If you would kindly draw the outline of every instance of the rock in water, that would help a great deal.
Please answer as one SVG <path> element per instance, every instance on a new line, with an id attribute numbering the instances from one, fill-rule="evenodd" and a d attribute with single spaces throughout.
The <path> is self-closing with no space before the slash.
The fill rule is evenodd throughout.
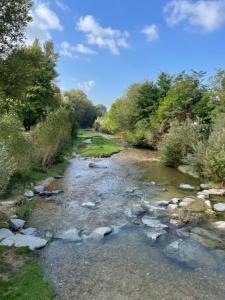
<path id="1" fill-rule="evenodd" d="M 155 229 L 153 228 L 145 231 L 146 236 L 152 240 L 152 241 L 156 241 L 159 237 L 167 233 L 165 230 L 161 229 Z"/>
<path id="2" fill-rule="evenodd" d="M 7 238 L 2 241 L 1 244 L 4 245 L 12 246 L 13 245 L 16 247 L 29 247 L 30 249 L 31 250 L 43 248 L 47 243 L 47 240 L 32 236 L 33 235 L 24 235 L 19 233 L 19 234 L 14 235 Z"/>
<path id="3" fill-rule="evenodd" d="M 36 231 L 36 229 L 31 227 L 28 228 L 19 230 L 21 231 L 19 232 L 23 234 L 26 235 L 35 235 Z"/>
<path id="4" fill-rule="evenodd" d="M 79 235 L 79 231 L 75 228 L 71 229 L 69 229 L 65 231 L 60 234 L 56 235 L 56 239 L 57 238 L 70 241 L 76 242 L 81 241 L 81 237 Z"/>
<path id="5" fill-rule="evenodd" d="M 168 226 L 166 225 L 161 223 L 158 219 L 152 218 L 148 216 L 144 216 L 142 219 L 142 223 L 147 226 L 150 227 L 159 229 L 168 228 Z"/>
<path id="6" fill-rule="evenodd" d="M 13 235 L 12 231 L 8 229 L 4 228 L 3 228 L 1 229 L 0 230 L 0 241 L 2 241 L 4 239 Z"/>
<path id="7" fill-rule="evenodd" d="M 195 187 L 189 184 L 180 184 L 179 187 L 180 189 L 185 190 L 195 190 Z"/>
<path id="8" fill-rule="evenodd" d="M 11 227 L 16 230 L 18 230 L 24 227 L 25 223 L 25 221 L 21 219 L 10 219 Z"/>
<path id="9" fill-rule="evenodd" d="M 100 228 L 96 228 L 92 233 L 91 236 L 98 238 L 102 238 L 107 235 L 111 234 L 113 230 L 111 227 L 98 227 Z"/>
<path id="10" fill-rule="evenodd" d="M 91 208 L 95 208 L 96 204 L 93 202 L 84 202 L 82 205 L 82 207 Z"/>
<path id="11" fill-rule="evenodd" d="M 225 204 L 223 203 L 218 203 L 214 205 L 214 210 L 218 212 L 225 212 Z"/>

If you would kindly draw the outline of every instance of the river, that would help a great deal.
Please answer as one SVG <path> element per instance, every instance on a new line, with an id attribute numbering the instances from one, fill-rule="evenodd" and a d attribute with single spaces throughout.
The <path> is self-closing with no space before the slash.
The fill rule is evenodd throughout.
<path id="1" fill-rule="evenodd" d="M 51 201 L 38 199 L 36 203 L 36 207 L 30 217 L 28 225 L 37 228 L 44 236 L 53 236 L 52 240 L 40 253 L 40 258 L 46 269 L 47 274 L 54 284 L 60 299 L 69 300 L 117 300 L 182 299 L 225 299 L 225 287 L 224 257 L 222 249 L 211 248 L 205 252 L 191 252 L 190 264 L 177 261 L 166 255 L 164 249 L 173 241 L 179 239 L 176 234 L 176 228 L 170 225 L 166 237 L 153 242 L 145 234 L 146 227 L 128 216 L 127 212 L 129 207 L 143 200 L 154 205 L 157 201 L 194 194 L 190 192 L 185 192 L 176 187 L 181 183 L 200 185 L 197 180 L 174 169 L 163 167 L 157 160 L 157 153 L 141 149 L 130 148 L 107 159 L 88 159 L 76 158 L 72 159 L 63 179 L 54 181 L 54 188 L 62 188 L 64 192 Z M 74 228 L 78 229 L 83 238 L 78 243 L 54 238 L 57 233 Z M 94 229 L 103 226 L 112 226 L 114 230 L 111 234 L 102 239 L 86 238 Z M 92 201 L 96 206 L 92 208 L 83 207 L 82 203 Z M 87 165 L 94 161 L 100 168 L 91 168 Z M 198 258 L 193 256 L 198 254 L 201 264 L 195 263 Z M 164 216 L 163 222 L 168 222 Z"/>

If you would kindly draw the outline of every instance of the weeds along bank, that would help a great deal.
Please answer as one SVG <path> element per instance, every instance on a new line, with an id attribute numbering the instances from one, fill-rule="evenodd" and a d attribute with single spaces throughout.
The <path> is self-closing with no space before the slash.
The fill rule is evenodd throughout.
<path id="1" fill-rule="evenodd" d="M 205 73 L 201 72 L 193 72 L 189 74 L 185 72 L 174 76 L 165 73 L 161 73 L 156 81 L 148 81 L 132 84 L 127 90 L 124 96 L 115 100 L 110 109 L 103 117 L 99 117 L 95 123 L 95 129 L 103 132 L 122 135 L 124 139 L 134 145 L 160 150 L 162 162 L 169 167 L 176 167 L 183 165 L 196 175 L 210 181 L 219 182 L 224 182 L 225 178 L 224 168 L 225 158 L 225 109 L 225 71 L 219 69 L 212 78 L 207 78 Z"/>

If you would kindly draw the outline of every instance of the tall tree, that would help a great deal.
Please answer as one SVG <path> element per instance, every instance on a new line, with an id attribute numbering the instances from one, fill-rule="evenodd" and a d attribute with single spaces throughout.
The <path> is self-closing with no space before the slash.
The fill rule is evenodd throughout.
<path id="1" fill-rule="evenodd" d="M 27 24 L 32 19 L 29 13 L 32 5 L 32 0 L 0 0 L 0 57 L 6 57 L 11 51 L 15 47 L 22 42 L 24 35 L 24 31 Z"/>

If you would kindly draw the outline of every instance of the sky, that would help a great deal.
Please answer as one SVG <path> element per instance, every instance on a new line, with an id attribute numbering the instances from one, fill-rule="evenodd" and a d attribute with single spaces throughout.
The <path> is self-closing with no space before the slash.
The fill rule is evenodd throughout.
<path id="1" fill-rule="evenodd" d="M 225 68 L 225 0 L 106 0 L 35 0 L 31 13 L 34 20 L 28 25 L 26 33 L 26 43 L 31 44 L 36 37 L 43 43 L 50 38 L 54 41 L 55 49 L 60 55 L 58 62 L 57 69 L 59 76 L 56 82 L 62 90 L 75 89 L 82 89 L 95 104 L 101 103 L 109 108 L 113 101 L 124 94 L 128 86 L 134 82 L 146 80 L 155 80 L 160 72 L 164 71 L 174 74 L 182 71 L 201 70 L 207 71 L 210 76 L 218 68 Z"/>

